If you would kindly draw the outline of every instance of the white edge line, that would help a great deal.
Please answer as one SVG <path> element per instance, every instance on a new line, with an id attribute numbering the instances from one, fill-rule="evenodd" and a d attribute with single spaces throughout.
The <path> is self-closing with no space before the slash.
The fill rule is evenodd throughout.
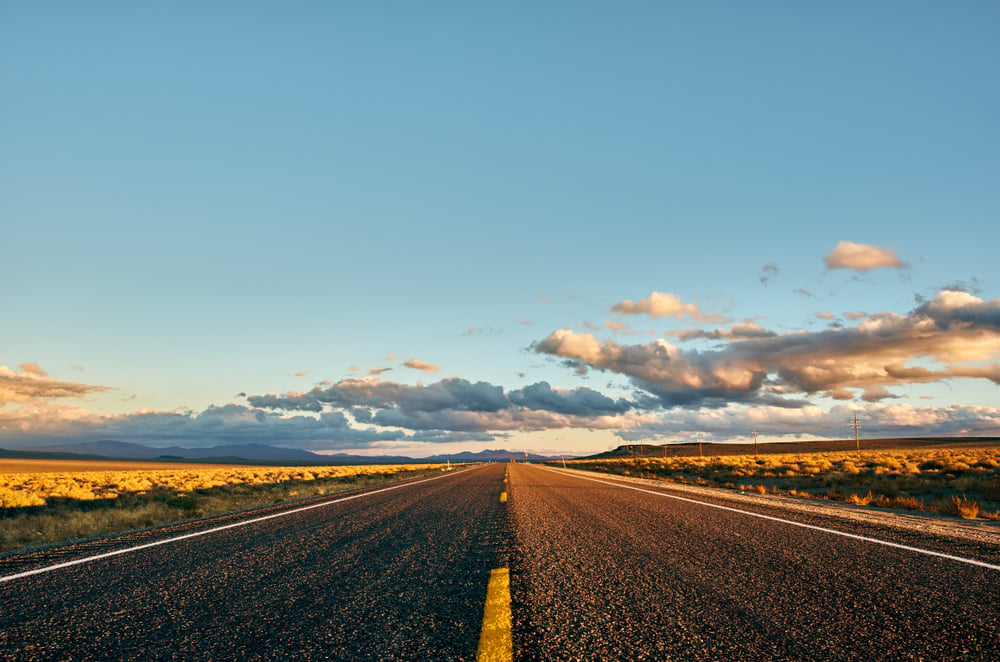
<path id="1" fill-rule="evenodd" d="M 1000 571 L 1000 565 L 988 563 L 974 559 L 943 553 L 879 539 L 845 532 L 777 517 L 762 514 L 727 506 L 720 505 L 658 491 L 641 488 L 613 481 L 603 480 L 574 473 L 570 474 L 551 467 L 543 468 L 566 475 L 571 475 L 582 479 L 668 498 L 718 509 L 742 514 L 812 530 L 820 531 L 870 543 L 878 544 L 930 556 L 937 557 Z M 666 485 L 664 489 L 670 489 Z"/>
<path id="2" fill-rule="evenodd" d="M 405 482 L 376 490 L 350 495 L 336 499 L 250 519 L 152 542 L 77 559 L 1 577 L 0 584 L 5 582 L 99 560 L 123 554 L 213 533 L 224 530 L 248 525 L 309 510 L 402 488 L 459 474 L 470 469 L 463 469 L 458 471 L 412 481 Z"/>

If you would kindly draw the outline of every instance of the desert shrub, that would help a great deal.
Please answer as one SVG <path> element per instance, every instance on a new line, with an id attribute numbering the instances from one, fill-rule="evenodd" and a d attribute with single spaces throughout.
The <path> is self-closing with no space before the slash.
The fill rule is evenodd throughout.
<path id="1" fill-rule="evenodd" d="M 966 519 L 975 519 L 978 515 L 980 511 L 980 504 L 975 500 L 966 498 L 965 496 L 953 496 L 951 500 L 953 511 L 956 514 Z"/>
<path id="2" fill-rule="evenodd" d="M 847 496 L 846 501 L 850 503 L 861 505 L 867 505 L 871 503 L 874 498 L 870 490 L 866 495 L 860 495 L 856 493 L 852 493 Z"/>

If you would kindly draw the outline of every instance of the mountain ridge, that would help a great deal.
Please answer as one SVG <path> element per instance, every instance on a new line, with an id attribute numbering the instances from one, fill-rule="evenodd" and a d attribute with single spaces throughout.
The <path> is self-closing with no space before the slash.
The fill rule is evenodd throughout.
<path id="1" fill-rule="evenodd" d="M 0 448 L 0 457 L 19 458 L 76 460 L 115 460 L 250 463 L 309 465 L 331 465 L 440 463 L 451 462 L 460 463 L 519 460 L 542 461 L 562 458 L 500 449 L 494 449 L 476 452 L 469 451 L 418 458 L 400 455 L 386 456 L 370 456 L 342 453 L 322 454 L 304 450 L 257 444 L 232 444 L 201 448 L 192 448 L 176 446 L 152 447 L 141 444 L 116 440 L 100 440 L 66 444 L 52 444 L 28 448 L 21 447 Z"/>

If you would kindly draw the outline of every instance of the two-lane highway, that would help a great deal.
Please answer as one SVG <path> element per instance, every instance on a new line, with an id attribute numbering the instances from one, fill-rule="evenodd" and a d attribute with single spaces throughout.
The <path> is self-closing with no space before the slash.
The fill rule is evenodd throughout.
<path id="1" fill-rule="evenodd" d="M 154 659 L 332 659 L 355 660 L 420 659 L 474 659 L 490 571 L 502 562 L 504 506 L 499 502 L 504 466 L 493 464 L 347 500 L 332 495 L 331 504 L 0 583 L 0 656 L 7 660 Z"/>
<path id="2" fill-rule="evenodd" d="M 160 659 L 474 660 L 481 659 L 606 660 L 1000 660 L 1000 545 L 960 543 L 783 510 L 766 505 L 746 506 L 663 487 L 638 486 L 608 476 L 513 464 L 489 465 L 346 496 L 336 496 L 86 545 L 74 545 L 0 561 L 0 657 L 11 660 Z"/>
<path id="3" fill-rule="evenodd" d="M 524 659 L 787 660 L 986 660 L 1000 657 L 1000 571 L 824 531 L 663 496 L 599 476 L 587 478 L 541 467 L 518 465 L 510 473 L 510 514 L 516 539 L 511 570 L 515 652 Z"/>

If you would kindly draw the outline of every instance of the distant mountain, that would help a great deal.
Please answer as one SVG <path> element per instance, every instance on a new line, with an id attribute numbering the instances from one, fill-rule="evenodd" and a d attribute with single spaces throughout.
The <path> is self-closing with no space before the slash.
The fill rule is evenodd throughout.
<path id="1" fill-rule="evenodd" d="M 368 456 L 345 454 L 321 454 L 303 450 L 269 446 L 260 444 L 225 445 L 206 448 L 166 447 L 149 447 L 141 444 L 111 440 L 60 444 L 8 450 L 0 449 L 0 457 L 30 457 L 58 459 L 99 459 L 193 461 L 239 463 L 239 462 L 295 465 L 332 464 L 354 465 L 369 464 L 459 463 L 524 461 L 525 453 L 498 449 L 478 452 L 464 452 L 420 458 L 401 456 Z M 528 453 L 527 461 L 536 462 L 557 459 Z"/>
<path id="2" fill-rule="evenodd" d="M 145 460 L 168 459 L 199 460 L 234 461 L 243 460 L 255 462 L 309 464 L 326 463 L 324 456 L 307 451 L 256 444 L 226 445 L 206 448 L 164 447 L 150 447 L 140 444 L 110 440 L 50 445 L 15 450 L 20 456 L 26 453 L 41 454 L 57 454 L 61 456 L 72 455 L 83 459 L 96 457 L 114 459 Z"/>
<path id="3" fill-rule="evenodd" d="M 466 451 L 453 454 L 432 456 L 424 459 L 424 461 L 431 462 L 496 462 L 522 461 L 539 462 L 558 458 L 533 454 L 498 449 L 473 452 Z"/>

